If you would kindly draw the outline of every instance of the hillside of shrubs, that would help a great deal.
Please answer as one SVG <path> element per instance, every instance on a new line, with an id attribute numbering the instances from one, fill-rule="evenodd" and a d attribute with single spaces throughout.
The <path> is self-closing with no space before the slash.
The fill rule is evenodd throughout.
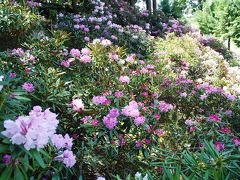
<path id="1" fill-rule="evenodd" d="M 240 179 L 240 58 L 225 46 L 222 40 L 191 27 L 183 18 L 169 14 L 163 9 L 153 13 L 133 6 L 126 1 L 120 0 L 107 1 L 101 0 L 91 0 L 78 3 L 77 11 L 68 11 L 68 3 L 60 3 L 60 8 L 52 8 L 39 1 L 6 1 L 0 4 L 0 146 L 0 180 L 16 179 L 21 180 L 47 179 L 58 180 L 64 179 L 95 180 L 159 180 L 185 180 L 204 179 L 225 180 Z"/>

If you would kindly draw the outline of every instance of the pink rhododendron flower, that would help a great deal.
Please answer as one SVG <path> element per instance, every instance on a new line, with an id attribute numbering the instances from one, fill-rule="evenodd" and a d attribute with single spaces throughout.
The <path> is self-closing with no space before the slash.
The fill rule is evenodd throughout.
<path id="1" fill-rule="evenodd" d="M 130 82 L 130 78 L 127 76 L 120 76 L 119 79 L 120 82 L 129 84 Z"/>
<path id="2" fill-rule="evenodd" d="M 56 161 L 59 161 L 65 164 L 67 168 L 68 167 L 70 168 L 73 167 L 75 165 L 76 161 L 76 157 L 73 153 L 73 152 L 69 150 L 65 150 L 62 154 L 54 158 Z"/>
<path id="3" fill-rule="evenodd" d="M 181 93 L 180 96 L 183 97 L 187 97 L 187 93 L 185 92 L 183 93 Z"/>
<path id="4" fill-rule="evenodd" d="M 104 96 L 94 96 L 92 100 L 93 104 L 97 105 L 102 104 L 100 105 L 104 105 L 104 104 L 107 100 L 108 99 Z"/>
<path id="5" fill-rule="evenodd" d="M 97 30 L 101 29 L 100 28 L 99 24 L 98 26 L 97 24 L 94 28 Z"/>
<path id="6" fill-rule="evenodd" d="M 29 60 L 31 62 L 35 61 L 36 58 L 32 55 L 30 55 Z"/>
<path id="7" fill-rule="evenodd" d="M 28 74 L 31 72 L 31 68 L 25 68 L 25 72 Z"/>
<path id="8" fill-rule="evenodd" d="M 191 126 L 195 125 L 195 122 L 190 119 L 189 119 L 185 121 L 185 123 L 187 126 Z"/>
<path id="9" fill-rule="evenodd" d="M 111 130 L 115 128 L 115 127 L 118 123 L 117 118 L 112 118 L 108 115 L 103 118 L 103 122 L 106 127 Z"/>
<path id="10" fill-rule="evenodd" d="M 5 120 L 4 122 L 4 126 L 6 130 L 2 132 L 3 135 L 9 138 L 12 143 L 12 144 L 16 144 L 19 145 L 23 144 L 26 149 L 28 150 L 36 148 L 38 149 L 42 148 L 46 145 L 48 144 L 49 138 L 53 136 L 53 134 L 55 134 L 57 126 L 59 121 L 56 119 L 57 115 L 56 114 L 51 112 L 47 108 L 44 112 L 40 106 L 34 106 L 32 111 L 29 112 L 29 116 L 19 116 L 16 120 L 16 121 L 9 120 Z"/>
<path id="11" fill-rule="evenodd" d="M 144 116 L 138 116 L 140 117 L 135 117 L 134 122 L 136 126 L 138 126 L 144 123 L 146 119 Z"/>
<path id="12" fill-rule="evenodd" d="M 115 53 L 109 53 L 109 56 L 108 57 L 112 60 L 118 60 L 118 55 Z"/>
<path id="13" fill-rule="evenodd" d="M 211 114 L 208 119 L 208 120 L 212 122 L 216 122 L 221 121 L 221 118 L 215 114 Z"/>
<path id="14" fill-rule="evenodd" d="M 25 82 L 22 86 L 22 89 L 26 90 L 28 92 L 33 92 L 34 91 L 34 87 L 32 83 Z"/>
<path id="15" fill-rule="evenodd" d="M 240 146 L 240 138 L 234 137 L 232 140 L 233 142 L 236 146 Z"/>
<path id="16" fill-rule="evenodd" d="M 231 101 L 234 101 L 235 100 L 235 96 L 229 93 L 225 93 L 224 95 Z"/>
<path id="17" fill-rule="evenodd" d="M 218 142 L 215 142 L 214 147 L 215 145 L 216 150 L 219 151 L 226 149 L 225 148 L 224 143 L 223 145 L 220 141 L 216 141 Z"/>
<path id="18" fill-rule="evenodd" d="M 108 115 L 104 117 L 103 122 L 106 127 L 111 130 L 111 129 L 115 129 L 114 128 L 117 124 L 118 123 L 117 118 L 119 116 L 119 112 L 118 109 L 114 108 L 112 109 L 111 109 Z"/>
<path id="19" fill-rule="evenodd" d="M 85 32 L 89 32 L 89 28 L 86 28 L 86 27 L 82 30 Z"/>
<path id="20" fill-rule="evenodd" d="M 161 115 L 159 114 L 155 114 L 154 117 L 157 121 L 158 120 L 161 118 Z"/>
<path id="21" fill-rule="evenodd" d="M 191 126 L 189 130 L 189 132 L 194 132 L 196 129 L 196 127 Z"/>
<path id="22" fill-rule="evenodd" d="M 228 134 L 232 132 L 231 131 L 229 128 L 224 127 L 220 129 L 220 132 Z"/>
<path id="23" fill-rule="evenodd" d="M 111 104 L 111 100 L 107 100 L 102 104 L 105 105 L 110 105 Z"/>
<path id="24" fill-rule="evenodd" d="M 84 105 L 82 101 L 82 99 L 74 99 L 73 101 L 72 99 L 71 105 L 74 111 L 78 112 L 82 112 L 80 111 L 84 110 Z"/>
<path id="25" fill-rule="evenodd" d="M 104 46 L 108 46 L 112 45 L 112 42 L 111 41 L 107 39 L 103 39 L 100 43 L 102 43 L 100 44 Z"/>
<path id="26" fill-rule="evenodd" d="M 200 98 L 202 100 L 206 99 L 207 97 L 207 95 L 205 93 L 201 95 Z"/>
<path id="27" fill-rule="evenodd" d="M 126 60 L 127 62 L 132 63 L 134 62 L 135 58 L 136 55 L 134 54 L 132 54 L 126 58 Z"/>
<path id="28" fill-rule="evenodd" d="M 112 108 L 114 109 L 111 109 L 108 115 L 109 115 L 109 117 L 113 118 L 117 118 L 119 115 L 119 110 L 116 108 Z"/>
<path id="29" fill-rule="evenodd" d="M 60 149 L 64 147 L 64 137 L 60 134 L 54 134 L 51 138 L 51 140 L 54 146 L 58 149 Z"/>
<path id="30" fill-rule="evenodd" d="M 90 116 L 86 116 L 82 118 L 81 121 L 85 124 L 92 120 L 92 117 Z"/>
<path id="31" fill-rule="evenodd" d="M 135 143 L 137 148 L 143 147 L 141 146 L 143 145 L 142 141 L 138 140 L 140 141 L 136 141 Z"/>
<path id="32" fill-rule="evenodd" d="M 136 101 L 131 101 L 128 106 L 124 107 L 122 110 L 122 114 L 126 116 L 134 117 L 138 117 L 140 114 L 139 110 L 138 109 L 138 105 Z"/>
<path id="33" fill-rule="evenodd" d="M 145 142 L 148 146 L 151 142 L 151 140 L 149 139 L 145 139 Z"/>
<path id="34" fill-rule="evenodd" d="M 86 48 L 83 48 L 81 51 L 82 54 L 85 55 L 90 55 L 91 53 L 90 49 Z"/>
<path id="35" fill-rule="evenodd" d="M 99 122 L 99 121 L 95 119 L 91 121 L 91 124 L 94 126 L 98 126 Z"/>
<path id="36" fill-rule="evenodd" d="M 68 67 L 66 68 L 70 67 L 70 62 L 68 60 L 65 60 L 61 61 L 61 66 Z"/>
<path id="37" fill-rule="evenodd" d="M 118 98 L 125 96 L 124 95 L 124 93 L 122 91 L 118 91 L 114 93 L 115 97 Z"/>
<path id="38" fill-rule="evenodd" d="M 86 36 L 85 38 L 84 36 L 84 40 L 87 42 L 91 41 L 90 40 L 90 38 Z"/>
<path id="39" fill-rule="evenodd" d="M 160 137 L 165 135 L 165 131 L 160 129 L 157 129 L 156 132 L 159 137 Z"/>
<path id="40" fill-rule="evenodd" d="M 160 101 L 160 103 L 158 107 L 158 109 L 162 112 L 167 112 L 173 109 L 173 105 L 167 103 L 163 101 Z"/>
<path id="41" fill-rule="evenodd" d="M 71 150 L 73 143 L 72 141 L 74 140 L 68 136 L 70 135 L 66 134 L 64 137 L 60 134 L 54 134 L 51 138 L 51 140 L 54 146 L 58 149 L 65 148 L 69 150 Z"/>
<path id="42" fill-rule="evenodd" d="M 225 114 L 229 116 L 233 113 L 232 112 L 231 110 L 226 110 Z"/>
<path id="43" fill-rule="evenodd" d="M 87 55 L 84 55 L 80 57 L 80 62 L 86 63 L 90 63 L 92 61 L 91 57 Z"/>
<path id="44" fill-rule="evenodd" d="M 79 57 L 81 56 L 81 55 L 80 51 L 77 49 L 71 49 L 70 53 L 72 57 L 76 57 L 74 58 Z"/>
<path id="45" fill-rule="evenodd" d="M 10 73 L 10 77 L 13 78 L 17 77 L 16 76 L 16 73 L 12 72 L 14 73 Z"/>

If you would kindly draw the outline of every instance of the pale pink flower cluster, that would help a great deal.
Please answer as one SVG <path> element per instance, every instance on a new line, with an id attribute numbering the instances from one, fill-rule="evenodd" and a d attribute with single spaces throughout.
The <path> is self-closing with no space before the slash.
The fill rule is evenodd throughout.
<path id="1" fill-rule="evenodd" d="M 126 59 L 126 61 L 130 63 L 134 63 L 134 62 L 136 55 L 134 54 L 129 55 Z"/>
<path id="2" fill-rule="evenodd" d="M 81 51 L 77 49 L 72 49 L 70 52 L 71 56 L 80 60 L 80 62 L 84 63 L 87 64 L 85 63 L 90 63 L 92 60 L 90 56 L 91 52 L 90 49 L 86 48 L 83 48 Z"/>
<path id="3" fill-rule="evenodd" d="M 53 113 L 47 108 L 44 112 L 40 106 L 34 106 L 32 111 L 30 111 L 28 116 L 19 116 L 15 121 L 9 120 L 4 120 L 4 126 L 6 130 L 2 132 L 3 135 L 9 138 L 12 144 L 21 145 L 23 144 L 26 150 L 35 149 L 39 150 L 39 149 L 43 148 L 48 144 L 50 139 L 53 144 L 58 150 L 63 148 L 65 151 L 54 159 L 64 163 L 68 167 L 72 167 L 76 162 L 76 158 L 71 149 L 73 144 L 73 140 L 67 133 L 64 137 L 59 134 L 55 134 L 57 126 L 59 122 L 57 119 L 57 114 Z"/>
<path id="4" fill-rule="evenodd" d="M 71 150 L 65 150 L 62 154 L 57 156 L 58 157 L 53 158 L 57 161 L 59 161 L 65 164 L 67 168 L 68 167 L 70 168 L 73 167 L 75 165 L 76 161 L 76 157 Z"/>
<path id="5" fill-rule="evenodd" d="M 106 127 L 111 130 L 114 129 L 114 128 L 117 124 L 118 123 L 117 118 L 119 116 L 119 112 L 118 109 L 114 108 L 115 109 L 111 109 L 108 115 L 103 118 L 103 122 Z"/>
<path id="6" fill-rule="evenodd" d="M 137 126 L 141 125 L 145 122 L 146 118 L 143 116 L 138 116 L 140 117 L 136 117 L 134 120 L 135 125 Z"/>
<path id="7" fill-rule="evenodd" d="M 111 41 L 107 39 L 102 39 L 104 40 L 101 40 L 100 44 L 104 46 L 111 46 L 112 44 L 112 42 Z"/>
<path id="8" fill-rule="evenodd" d="M 138 109 L 138 105 L 136 101 L 131 101 L 128 106 L 125 106 L 122 110 L 122 114 L 126 116 L 133 117 L 139 117 L 140 113 L 140 111 Z"/>
<path id="9" fill-rule="evenodd" d="M 167 112 L 173 109 L 173 105 L 170 104 L 165 102 L 166 101 L 160 101 L 160 103 L 158 107 L 158 109 L 162 112 Z"/>
<path id="10" fill-rule="evenodd" d="M 94 96 L 92 100 L 93 104 L 98 105 L 100 105 L 98 104 L 104 105 L 106 101 L 108 101 L 106 97 L 104 96 Z"/>
<path id="11" fill-rule="evenodd" d="M 74 111 L 79 112 L 83 111 L 85 107 L 84 106 L 84 102 L 83 104 L 82 99 L 74 99 L 73 101 L 72 99 L 71 105 Z"/>
<path id="12" fill-rule="evenodd" d="M 26 90 L 28 92 L 33 92 L 34 91 L 34 87 L 32 83 L 25 82 L 22 86 L 22 89 Z"/>
<path id="13" fill-rule="evenodd" d="M 120 97 L 124 96 L 124 92 L 120 91 L 118 91 L 114 93 L 114 95 L 116 98 L 120 98 Z"/>
<path id="14" fill-rule="evenodd" d="M 69 150 L 71 150 L 73 143 L 72 141 L 74 140 L 68 136 L 70 135 L 66 134 L 64 137 L 60 134 L 54 134 L 53 136 L 52 134 L 51 140 L 54 146 L 58 149 L 65 148 Z"/>
<path id="15" fill-rule="evenodd" d="M 127 76 L 121 76 L 120 75 L 119 80 L 121 83 L 125 83 L 129 84 L 130 82 L 130 78 Z"/>
<path id="16" fill-rule="evenodd" d="M 90 63 L 92 60 L 90 56 L 88 55 L 84 55 L 80 57 L 80 62 L 84 63 L 87 64 L 85 63 Z"/>
<path id="17" fill-rule="evenodd" d="M 67 68 L 70 67 L 70 61 L 68 60 L 65 60 L 61 61 L 61 66 L 63 66 Z"/>
<path id="18" fill-rule="evenodd" d="M 81 56 L 81 52 L 77 49 L 72 49 L 70 52 L 71 56 L 76 58 Z"/>
<path id="19" fill-rule="evenodd" d="M 59 122 L 57 119 L 57 114 L 53 113 L 48 109 L 44 111 L 41 110 L 43 109 L 39 106 L 35 106 L 31 112 L 30 110 L 29 116 L 19 116 L 16 120 L 16 121 L 9 120 L 5 120 L 4 122 L 4 126 L 6 130 L 2 132 L 3 135 L 9 138 L 12 143 L 12 144 L 16 144 L 19 145 L 23 144 L 26 149 L 28 150 L 37 148 L 38 149 L 42 148 L 49 143 L 49 138 L 53 136 L 55 134 L 57 126 Z"/>

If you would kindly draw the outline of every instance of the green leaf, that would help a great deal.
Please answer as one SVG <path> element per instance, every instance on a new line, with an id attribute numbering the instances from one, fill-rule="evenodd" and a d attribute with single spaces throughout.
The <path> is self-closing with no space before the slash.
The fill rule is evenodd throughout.
<path id="1" fill-rule="evenodd" d="M 0 177 L 0 180 L 6 180 L 10 179 L 13 169 L 12 166 L 9 166 L 6 168 L 5 169 L 2 173 Z"/>
<path id="2" fill-rule="evenodd" d="M 14 173 L 14 180 L 24 180 L 24 177 L 22 173 L 18 167 L 16 167 Z"/>
<path id="3" fill-rule="evenodd" d="M 2 153 L 6 152 L 7 149 L 8 151 L 9 147 L 6 145 L 1 145 L 0 148 L 0 153 Z"/>
<path id="4" fill-rule="evenodd" d="M 32 154 L 38 163 L 42 168 L 46 168 L 46 164 L 45 164 L 43 159 L 42 158 L 42 157 L 38 151 L 33 151 Z"/>
<path id="5" fill-rule="evenodd" d="M 27 102 L 31 101 L 31 99 L 25 97 L 19 96 L 15 96 L 14 98 L 19 100 Z"/>

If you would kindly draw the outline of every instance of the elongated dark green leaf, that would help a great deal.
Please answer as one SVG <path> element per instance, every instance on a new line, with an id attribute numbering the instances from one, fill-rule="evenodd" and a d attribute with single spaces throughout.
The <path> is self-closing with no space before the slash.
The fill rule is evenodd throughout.
<path id="1" fill-rule="evenodd" d="M 5 169 L 2 173 L 0 177 L 0 180 L 9 180 L 11 176 L 13 169 L 13 167 L 11 166 L 9 166 L 6 168 Z"/>
<path id="2" fill-rule="evenodd" d="M 18 167 L 15 167 L 14 174 L 14 180 L 24 180 L 25 179 L 22 173 Z"/>
<path id="3" fill-rule="evenodd" d="M 6 151 L 8 148 L 8 146 L 6 145 L 1 145 L 0 148 L 0 153 L 2 153 L 6 152 Z"/>
<path id="4" fill-rule="evenodd" d="M 45 164 L 43 159 L 42 158 L 42 157 L 38 151 L 33 151 L 33 153 L 32 153 L 34 157 L 38 163 L 42 168 L 46 168 L 46 164 Z"/>

